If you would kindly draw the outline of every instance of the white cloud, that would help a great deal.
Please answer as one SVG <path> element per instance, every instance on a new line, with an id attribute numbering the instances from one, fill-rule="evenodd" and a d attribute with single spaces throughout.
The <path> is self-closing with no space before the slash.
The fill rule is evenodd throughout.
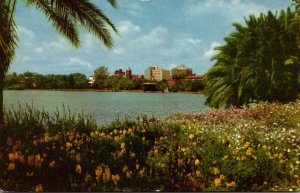
<path id="1" fill-rule="evenodd" d="M 213 49 L 216 47 L 221 46 L 221 44 L 217 42 L 212 42 L 211 45 L 210 49 L 206 51 L 205 51 L 204 55 L 206 58 L 210 58 L 217 53 L 217 51 Z"/>
<path id="2" fill-rule="evenodd" d="M 29 36 L 29 38 L 33 38 L 34 37 L 34 33 L 30 30 L 29 30 L 23 26 L 19 25 L 17 29 L 19 30 L 17 31 L 21 34 L 19 35 L 23 35 L 28 38 Z"/>
<path id="3" fill-rule="evenodd" d="M 38 53 L 43 53 L 44 49 L 41 47 L 39 47 L 35 49 L 35 52 Z"/>
<path id="4" fill-rule="evenodd" d="M 85 67 L 92 67 L 91 63 L 87 62 L 75 57 L 70 57 L 68 60 L 68 65 L 75 65 Z"/>
<path id="5" fill-rule="evenodd" d="M 195 45 L 199 44 L 203 41 L 200 39 L 195 38 L 197 39 L 194 38 L 187 38 L 186 40 L 187 42 L 192 44 Z"/>
<path id="6" fill-rule="evenodd" d="M 165 41 L 165 37 L 167 34 L 168 30 L 166 28 L 159 26 L 151 30 L 148 34 L 140 36 L 140 37 L 136 39 L 136 45 L 148 46 L 159 45 L 164 43 Z M 154 47 L 153 49 L 155 49 Z"/>
<path id="7" fill-rule="evenodd" d="M 128 35 L 130 33 L 135 33 L 140 32 L 140 27 L 137 25 L 132 24 L 132 22 L 128 20 L 124 21 L 121 21 L 118 26 L 118 29 L 122 37 L 123 36 Z"/>
<path id="8" fill-rule="evenodd" d="M 36 52 L 40 52 L 46 50 L 47 50 L 48 54 L 50 52 L 65 52 L 69 50 L 70 50 L 71 44 L 62 38 L 58 38 L 60 39 L 57 41 L 47 42 L 43 42 L 39 48 L 35 49 Z"/>
<path id="9" fill-rule="evenodd" d="M 116 48 L 112 51 L 115 53 L 119 55 L 121 55 L 126 51 L 122 48 Z"/>
<path id="10" fill-rule="evenodd" d="M 189 5 L 186 10 L 186 14 L 192 18 L 196 16 L 203 15 L 207 14 L 209 12 L 218 13 L 216 14 L 221 14 L 226 17 L 228 21 L 226 22 L 239 22 L 243 21 L 243 16 L 246 17 L 251 14 L 257 15 L 262 12 L 266 12 L 268 9 L 264 6 L 251 1 L 231 0 L 224 1 L 216 0 L 205 0 L 203 1 L 198 1 L 196 2 L 198 3 Z M 223 20 L 226 18 L 222 18 Z"/>

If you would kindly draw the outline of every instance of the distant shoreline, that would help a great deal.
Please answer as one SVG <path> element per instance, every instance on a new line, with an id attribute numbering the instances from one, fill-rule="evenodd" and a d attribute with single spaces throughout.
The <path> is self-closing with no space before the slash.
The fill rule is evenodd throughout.
<path id="1" fill-rule="evenodd" d="M 141 90 L 120 90 L 116 91 L 104 89 L 25 89 L 21 90 L 13 90 L 16 91 L 58 91 L 75 92 L 136 92 L 140 93 L 145 91 Z M 204 94 L 203 91 L 193 92 L 189 91 L 189 92 L 182 91 L 184 92 L 164 92 L 167 93 L 173 93 L 190 94 Z M 156 93 L 160 93 L 158 92 L 153 92 Z M 8 90 L 8 91 L 10 90 L 6 89 L 4 90 Z M 146 91 L 145 93 L 147 93 Z"/>

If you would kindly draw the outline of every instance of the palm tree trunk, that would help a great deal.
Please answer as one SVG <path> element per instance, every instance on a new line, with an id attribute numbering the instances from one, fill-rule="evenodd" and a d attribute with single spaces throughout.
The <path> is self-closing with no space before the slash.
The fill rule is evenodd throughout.
<path id="1" fill-rule="evenodd" d="M 0 66 L 0 130 L 4 125 L 4 109 L 3 98 L 4 82 L 4 71 Z"/>

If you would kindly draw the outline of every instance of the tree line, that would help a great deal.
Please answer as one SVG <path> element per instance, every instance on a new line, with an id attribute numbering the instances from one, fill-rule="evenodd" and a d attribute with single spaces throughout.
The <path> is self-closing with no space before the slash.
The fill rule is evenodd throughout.
<path id="1" fill-rule="evenodd" d="M 86 76 L 83 74 L 79 73 L 75 73 L 67 75 L 53 75 L 55 74 L 44 75 L 36 73 L 30 72 L 27 72 L 19 74 L 15 73 L 7 74 L 5 78 L 5 89 L 12 89 L 16 90 L 27 89 L 34 89 L 32 88 L 41 89 L 85 89 L 89 88 L 88 80 Z"/>
<path id="2" fill-rule="evenodd" d="M 175 84 L 177 85 L 169 86 L 165 80 L 161 81 L 151 80 L 146 80 L 142 78 L 135 78 L 131 79 L 119 76 L 110 76 L 107 67 L 101 66 L 95 70 L 94 75 L 95 80 L 93 84 L 89 84 L 88 76 L 80 73 L 74 73 L 67 75 L 58 75 L 52 74 L 44 75 L 37 73 L 28 71 L 24 73 L 16 74 L 18 73 L 8 73 L 5 77 L 5 89 L 10 90 L 37 89 L 99 89 L 116 91 L 121 90 L 144 90 L 144 83 L 149 82 L 156 83 L 156 90 L 161 91 L 167 89 L 172 92 L 181 92 L 185 91 L 190 92 L 194 92 L 203 90 L 204 86 L 201 80 L 187 81 L 182 81 Z"/>

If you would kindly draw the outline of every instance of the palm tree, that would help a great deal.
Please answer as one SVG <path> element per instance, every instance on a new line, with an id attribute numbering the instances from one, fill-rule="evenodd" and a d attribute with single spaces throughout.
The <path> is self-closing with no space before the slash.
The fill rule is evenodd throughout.
<path id="1" fill-rule="evenodd" d="M 69 40 L 74 47 L 79 47 L 80 43 L 78 27 L 82 26 L 99 39 L 109 49 L 113 47 L 112 37 L 110 31 L 118 32 L 115 26 L 102 10 L 98 8 L 88 0 L 24 0 L 28 6 L 33 6 L 45 15 L 48 21 L 52 23 L 57 32 Z M 17 28 L 14 17 L 17 0 L 0 0 L 0 51 L 0 127 L 3 123 L 3 99 L 4 77 L 14 57 L 17 44 Z M 107 0 L 110 5 L 115 8 L 117 7 L 117 0 Z"/>
<path id="2" fill-rule="evenodd" d="M 299 85 L 300 62 L 299 64 L 300 52 L 298 41 L 299 37 L 292 27 L 295 14 L 289 7 L 286 11 L 281 11 L 279 15 L 268 12 L 266 15 L 262 13 L 259 17 L 251 16 L 245 20 L 246 26 L 242 26 L 234 23 L 235 31 L 225 38 L 226 45 L 216 48 L 220 52 L 212 58 L 216 63 L 208 72 L 205 77 L 206 86 L 205 90 L 207 97 L 206 103 L 213 107 L 221 107 L 240 106 L 254 102 L 260 101 L 281 102 L 285 103 L 296 99 L 300 90 Z"/>

